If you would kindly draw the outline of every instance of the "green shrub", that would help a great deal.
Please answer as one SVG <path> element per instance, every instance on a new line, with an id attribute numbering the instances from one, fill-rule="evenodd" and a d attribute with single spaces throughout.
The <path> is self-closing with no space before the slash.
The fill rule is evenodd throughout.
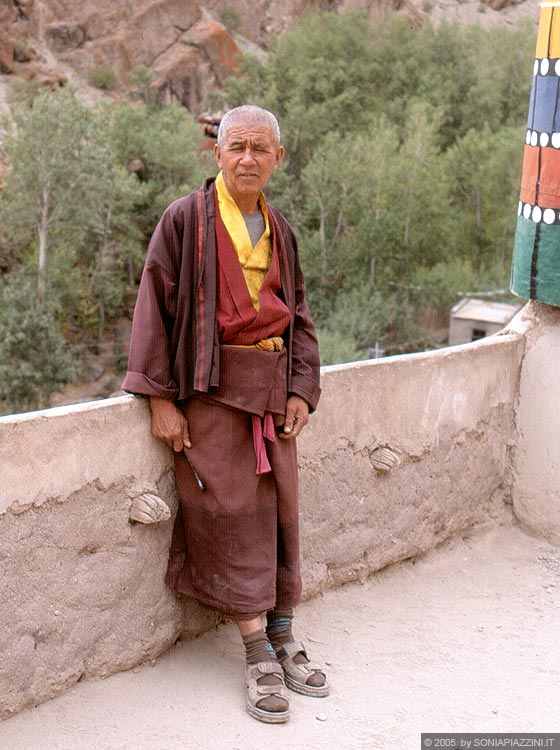
<path id="1" fill-rule="evenodd" d="M 114 90 L 117 85 L 117 77 L 113 70 L 110 69 L 103 66 L 97 66 L 92 72 L 90 76 L 90 83 L 96 87 L 103 90 Z"/>
<path id="2" fill-rule="evenodd" d="M 219 13 L 219 17 L 221 22 L 230 32 L 234 32 L 238 30 L 240 26 L 241 20 L 239 13 L 232 8 L 226 6 L 221 9 Z"/>

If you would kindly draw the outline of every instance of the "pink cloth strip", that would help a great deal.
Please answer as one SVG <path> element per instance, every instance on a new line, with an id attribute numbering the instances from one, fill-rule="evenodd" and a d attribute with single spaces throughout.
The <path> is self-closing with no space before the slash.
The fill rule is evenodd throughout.
<path id="1" fill-rule="evenodd" d="M 256 415 L 252 415 L 253 440 L 256 459 L 257 461 L 256 474 L 259 475 L 267 473 L 271 471 L 271 467 L 267 455 L 264 439 L 274 442 L 276 438 L 275 434 L 273 418 L 271 412 L 266 412 L 263 418 Z"/>

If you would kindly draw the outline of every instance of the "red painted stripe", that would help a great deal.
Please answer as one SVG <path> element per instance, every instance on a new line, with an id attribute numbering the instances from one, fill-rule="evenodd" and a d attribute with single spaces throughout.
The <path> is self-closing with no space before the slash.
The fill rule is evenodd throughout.
<path id="1" fill-rule="evenodd" d="M 560 174 L 560 152 L 552 148 L 546 148 L 525 146 L 521 185 L 520 198 L 524 203 L 537 204 L 542 207 L 560 208 L 560 184 L 558 178 Z"/>

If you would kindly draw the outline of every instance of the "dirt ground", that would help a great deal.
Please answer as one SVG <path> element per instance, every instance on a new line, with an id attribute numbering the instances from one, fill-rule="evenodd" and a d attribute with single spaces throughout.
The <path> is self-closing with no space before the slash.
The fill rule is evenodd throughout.
<path id="1" fill-rule="evenodd" d="M 376 574 L 362 584 L 351 584 L 298 607 L 298 635 L 306 641 L 313 659 L 328 662 L 333 695 L 323 700 L 291 694 L 291 720 L 283 726 L 262 725 L 245 713 L 242 680 L 242 652 L 234 626 L 228 625 L 177 646 L 154 663 L 97 682 L 81 683 L 61 697 L 24 712 L 0 724 L 0 747 L 4 750 L 270 750 L 318 750 L 322 748 L 402 750 L 420 749 L 420 732 L 476 731 L 499 732 L 559 731 L 560 679 L 559 619 L 560 607 L 560 550 L 512 525 L 501 525 L 457 537 L 419 559 L 398 564 Z"/>

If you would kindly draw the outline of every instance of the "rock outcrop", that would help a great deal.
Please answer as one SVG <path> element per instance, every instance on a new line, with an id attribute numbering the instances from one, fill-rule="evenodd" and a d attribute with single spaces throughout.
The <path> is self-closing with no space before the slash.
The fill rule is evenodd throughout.
<path id="1" fill-rule="evenodd" d="M 61 0 L 5 0 L 0 5 L 0 72 L 16 74 L 48 83 L 61 82 L 74 75 L 86 83 L 98 69 L 110 70 L 114 76 L 117 90 L 125 91 L 129 86 L 128 75 L 141 65 L 154 71 L 154 86 L 165 100 L 177 101 L 195 111 L 207 92 L 233 74 L 241 57 L 240 48 L 224 25 L 208 18 L 198 0 L 80 0 L 70 7 Z"/>
<path id="2" fill-rule="evenodd" d="M 210 91 L 220 89 L 225 79 L 235 73 L 242 55 L 241 50 L 253 45 L 266 49 L 273 39 L 291 27 L 296 19 L 310 9 L 335 10 L 358 7 L 371 15 L 398 12 L 404 14 L 415 28 L 428 18 L 467 21 L 466 9 L 475 14 L 475 20 L 489 23 L 501 18 L 513 18 L 512 14 L 537 15 L 530 0 L 482 0 L 478 3 L 464 3 L 460 0 L 261 0 L 257 2 L 246 0 L 110 0 L 75 0 L 71 4 L 62 0 L 0 0 L 0 73 L 16 75 L 50 85 L 74 79 L 83 84 L 102 74 L 105 88 L 115 89 L 116 95 L 125 94 L 129 87 L 129 74 L 141 65 L 153 70 L 153 85 L 162 100 L 179 102 L 195 113 Z"/>

